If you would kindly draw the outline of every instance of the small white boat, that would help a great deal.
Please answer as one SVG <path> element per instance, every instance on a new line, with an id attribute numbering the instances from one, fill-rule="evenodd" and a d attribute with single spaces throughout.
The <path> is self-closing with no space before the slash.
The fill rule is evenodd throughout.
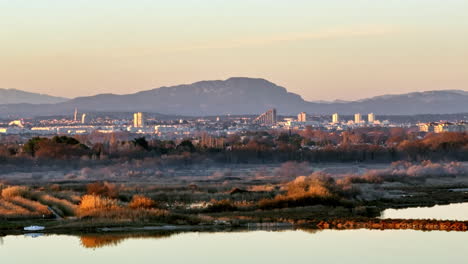
<path id="1" fill-rule="evenodd" d="M 29 227 L 24 227 L 24 230 L 27 231 L 41 231 L 45 229 L 45 227 L 41 226 L 27 226 Z"/>

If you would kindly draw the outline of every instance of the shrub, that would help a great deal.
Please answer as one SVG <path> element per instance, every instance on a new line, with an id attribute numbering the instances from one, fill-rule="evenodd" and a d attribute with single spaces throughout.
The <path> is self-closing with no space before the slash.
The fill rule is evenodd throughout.
<path id="1" fill-rule="evenodd" d="M 313 196 L 326 198 L 331 197 L 335 194 L 336 190 L 336 186 L 335 182 L 332 178 L 327 175 L 318 173 L 315 173 L 309 176 L 302 176 L 298 177 L 293 181 L 287 184 L 287 197 L 294 198 L 299 198 L 307 196 Z"/>
<path id="2" fill-rule="evenodd" d="M 28 188 L 24 186 L 10 186 L 12 187 L 8 187 L 2 190 L 1 195 L 2 197 L 6 199 L 19 196 L 23 197 L 24 196 L 29 192 L 29 188 Z"/>
<path id="3" fill-rule="evenodd" d="M 232 201 L 225 199 L 227 200 L 222 200 L 218 201 L 214 200 L 211 201 L 212 204 L 205 209 L 206 212 L 219 212 L 234 211 L 238 209 L 233 203 Z"/>
<path id="4" fill-rule="evenodd" d="M 150 198 L 140 195 L 134 195 L 131 201 L 128 206 L 133 209 L 141 208 L 145 208 L 147 209 L 155 207 L 156 203 L 155 201 Z"/>
<path id="5" fill-rule="evenodd" d="M 97 183 L 92 183 L 87 185 L 87 195 L 103 196 L 111 198 L 117 198 L 119 194 L 118 190 L 117 185 L 106 182 L 95 182 Z"/>
<path id="6" fill-rule="evenodd" d="M 341 200 L 346 197 L 351 196 L 355 194 L 354 190 L 338 184 L 337 184 L 333 178 L 326 174 L 320 173 L 314 173 L 309 176 L 300 176 L 286 185 L 287 193 L 278 195 L 273 199 L 261 199 L 258 204 L 259 208 L 264 209 L 282 208 L 289 207 L 305 206 L 318 204 L 331 205 L 336 205 L 340 204 Z"/>
<path id="7" fill-rule="evenodd" d="M 85 195 L 82 199 L 81 203 L 76 213 L 81 217 L 89 217 L 101 219 L 126 220 L 136 221 L 137 220 L 141 221 L 156 220 L 163 222 L 167 220 L 170 215 L 168 211 L 159 209 L 150 208 L 144 208 L 140 207 L 135 209 L 131 208 L 122 207 L 119 205 L 117 200 L 94 195 Z M 148 199 L 152 201 L 151 199 L 144 197 L 144 199 L 139 199 L 138 197 L 134 200 L 140 201 L 144 201 L 142 205 L 148 206 Z"/>
<path id="8" fill-rule="evenodd" d="M 95 195 L 87 195 L 83 196 L 80 204 L 78 208 L 78 214 L 79 216 L 83 216 L 90 215 L 97 212 L 98 211 L 106 211 L 119 208 L 119 206 L 117 200 L 99 196 Z"/>

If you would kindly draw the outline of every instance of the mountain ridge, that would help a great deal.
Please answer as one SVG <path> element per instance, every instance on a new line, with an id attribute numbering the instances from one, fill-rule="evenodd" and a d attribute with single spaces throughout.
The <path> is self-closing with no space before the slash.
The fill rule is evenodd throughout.
<path id="1" fill-rule="evenodd" d="M 11 88 L 0 88 L 0 104 L 9 104 L 30 103 L 35 104 L 56 103 L 63 102 L 69 100 L 68 98 L 53 96 L 45 94 L 29 92 Z"/>
<path id="2" fill-rule="evenodd" d="M 55 115 L 59 113 L 69 112 L 76 108 L 83 112 L 135 112 L 139 111 L 165 114 L 193 116 L 239 114 L 259 114 L 270 108 L 276 107 L 279 114 L 296 114 L 303 111 L 313 114 L 329 114 L 337 112 L 341 114 L 364 113 L 373 112 L 377 114 L 407 115 L 424 114 L 444 114 L 468 112 L 468 91 L 460 90 L 435 90 L 423 92 L 415 92 L 403 94 L 391 94 L 373 97 L 355 101 L 322 101 L 316 102 L 304 100 L 300 95 L 288 91 L 283 87 L 261 78 L 234 77 L 224 80 L 201 81 L 190 84 L 162 87 L 138 92 L 131 94 L 101 94 L 90 96 L 79 97 L 62 102 L 50 104 L 19 104 L 0 105 L 0 115 L 27 115 L 33 113 L 39 115 Z"/>

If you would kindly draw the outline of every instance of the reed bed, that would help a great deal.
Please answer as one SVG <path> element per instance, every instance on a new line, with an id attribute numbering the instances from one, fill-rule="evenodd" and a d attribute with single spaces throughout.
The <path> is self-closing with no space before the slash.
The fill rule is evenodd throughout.
<path id="1" fill-rule="evenodd" d="M 51 214 L 47 206 L 36 201 L 30 200 L 22 197 L 16 196 L 18 197 L 13 197 L 8 199 L 9 202 L 27 209 L 28 210 L 37 214 L 38 215 L 50 216 Z"/>
<path id="2" fill-rule="evenodd" d="M 24 218 L 37 217 L 38 215 L 37 213 L 29 211 L 28 209 L 24 208 L 6 200 L 2 199 L 0 199 L 0 217 L 5 218 Z"/>
<path id="3" fill-rule="evenodd" d="M 65 199 L 60 199 L 48 194 L 40 194 L 42 195 L 38 195 L 37 200 L 41 203 L 49 206 L 55 209 L 58 209 L 63 215 L 64 216 L 74 216 L 76 210 L 78 206 Z"/>

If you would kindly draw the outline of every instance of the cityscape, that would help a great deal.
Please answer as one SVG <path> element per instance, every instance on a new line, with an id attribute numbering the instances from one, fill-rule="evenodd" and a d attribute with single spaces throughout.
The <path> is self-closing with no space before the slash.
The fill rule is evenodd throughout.
<path id="1" fill-rule="evenodd" d="M 453 122 L 444 121 L 436 122 L 398 122 L 386 120 L 378 120 L 374 113 L 363 114 L 357 113 L 352 116 L 341 117 L 338 112 L 331 115 L 311 115 L 305 112 L 298 113 L 297 117 L 285 116 L 277 116 L 277 109 L 273 108 L 256 117 L 252 115 L 242 116 L 190 117 L 178 119 L 169 119 L 159 120 L 155 118 L 146 118 L 152 114 L 138 112 L 133 114 L 133 118 L 122 118 L 99 116 L 92 118 L 85 113 L 79 113 L 77 108 L 69 118 L 65 117 L 60 118 L 28 119 L 8 120 L 0 125 L 0 135 L 44 136 L 63 135 L 84 135 L 94 133 L 119 133 L 124 132 L 149 136 L 153 138 L 179 140 L 190 138 L 195 139 L 201 132 L 205 132 L 213 136 L 224 137 L 234 134 L 252 131 L 272 130 L 285 131 L 300 131 L 309 128 L 332 132 L 341 132 L 363 127 L 384 128 L 400 127 L 416 131 L 429 133 L 458 132 L 462 133 L 468 131 L 468 122 L 464 120 Z"/>

